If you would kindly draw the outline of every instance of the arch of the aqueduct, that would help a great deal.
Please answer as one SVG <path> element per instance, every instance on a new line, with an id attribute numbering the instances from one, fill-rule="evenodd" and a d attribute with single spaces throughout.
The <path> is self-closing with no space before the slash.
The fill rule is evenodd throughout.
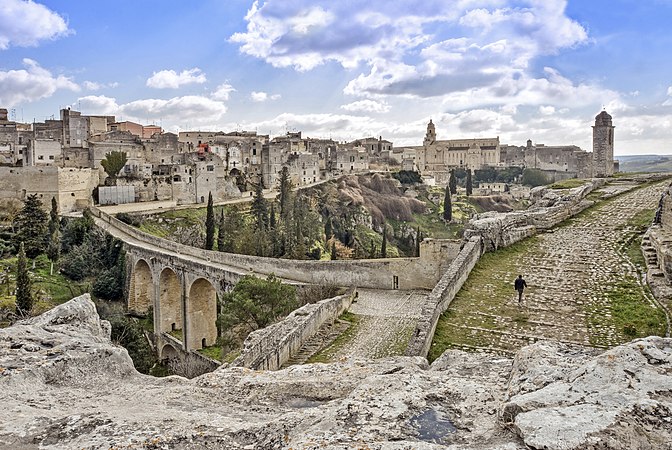
<path id="1" fill-rule="evenodd" d="M 203 267 L 181 265 L 170 258 L 161 257 L 161 255 L 149 256 L 145 254 L 139 254 L 130 249 L 127 253 L 128 281 L 128 309 L 142 315 L 153 309 L 155 334 L 166 333 L 177 330 L 182 330 L 182 345 L 184 350 L 196 350 L 214 344 L 217 338 L 217 298 L 227 286 L 232 286 L 240 276 L 236 274 L 224 274 L 224 278 L 220 279 Z"/>

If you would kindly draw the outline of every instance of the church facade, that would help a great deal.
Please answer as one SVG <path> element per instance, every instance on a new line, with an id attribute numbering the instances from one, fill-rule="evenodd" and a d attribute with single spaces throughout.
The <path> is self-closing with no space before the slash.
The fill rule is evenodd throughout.
<path id="1" fill-rule="evenodd" d="M 525 146 L 501 145 L 499 137 L 449 140 L 437 140 L 435 126 L 430 119 L 422 147 L 415 147 L 418 171 L 424 175 L 433 175 L 436 183 L 440 185 L 448 183 L 450 170 L 457 168 L 476 170 L 488 167 L 517 167 L 535 169 L 562 174 L 562 178 L 578 177 L 582 178 L 611 176 L 615 170 L 613 155 L 614 145 L 614 128 L 611 117 L 605 110 L 595 117 L 593 129 L 593 152 L 590 153 L 575 145 L 548 146 L 541 144 L 533 144 L 530 139 Z"/>

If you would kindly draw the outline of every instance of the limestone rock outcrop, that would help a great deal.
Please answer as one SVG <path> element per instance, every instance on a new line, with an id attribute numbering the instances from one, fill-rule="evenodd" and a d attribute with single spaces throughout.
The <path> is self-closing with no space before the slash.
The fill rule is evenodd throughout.
<path id="1" fill-rule="evenodd" d="M 109 341 L 109 325 L 99 319 L 89 296 L 81 296 L 41 316 L 0 331 L 0 448 L 85 448 L 218 449 L 249 448 L 340 449 L 359 448 L 384 449 L 488 449 L 669 448 L 672 436 L 672 339 L 646 338 L 600 353 L 594 350 L 543 341 L 524 349 L 513 359 L 448 350 L 430 366 L 423 357 L 402 357 L 377 360 L 346 360 L 338 363 L 295 366 L 279 371 L 256 371 L 240 368 L 223 368 L 191 380 L 175 376 L 160 379 L 136 373 L 126 351 Z"/>

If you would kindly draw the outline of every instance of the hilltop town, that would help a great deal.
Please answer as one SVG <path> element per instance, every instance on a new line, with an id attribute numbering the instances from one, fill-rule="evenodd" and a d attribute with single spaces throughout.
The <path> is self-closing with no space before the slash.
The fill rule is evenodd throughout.
<path id="1" fill-rule="evenodd" d="M 0 198 L 15 198 L 21 200 L 34 192 L 44 199 L 57 198 L 61 212 L 81 210 L 92 205 L 94 190 L 100 204 L 169 200 L 179 204 L 205 203 L 210 192 L 216 201 L 248 195 L 259 184 L 266 189 L 277 188 L 282 167 L 287 167 L 294 186 L 305 186 L 342 175 L 376 170 L 417 171 L 426 185 L 447 185 L 450 170 L 456 168 L 474 170 L 490 168 L 499 169 L 514 167 L 539 170 L 553 175 L 553 179 L 580 178 L 612 175 L 617 165 L 613 158 L 614 130 L 611 117 L 605 110 L 595 118 L 592 153 L 570 144 L 555 146 L 534 143 L 530 140 L 523 146 L 502 144 L 499 137 L 439 140 L 433 121 L 429 121 L 422 145 L 399 147 L 381 137 L 368 137 L 346 142 L 303 136 L 300 131 L 274 137 L 251 131 L 216 132 L 197 131 L 165 132 L 158 126 L 116 120 L 114 116 L 84 115 L 68 108 L 60 110 L 60 118 L 27 124 L 9 120 L 7 109 L 0 109 Z M 124 152 L 127 161 L 113 181 L 100 164 L 112 152 Z"/>

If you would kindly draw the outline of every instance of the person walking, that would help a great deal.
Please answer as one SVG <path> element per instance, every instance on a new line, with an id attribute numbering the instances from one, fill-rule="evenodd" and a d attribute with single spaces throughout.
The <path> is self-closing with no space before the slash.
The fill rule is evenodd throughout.
<path id="1" fill-rule="evenodd" d="M 526 282 L 520 274 L 516 280 L 515 279 L 514 286 L 515 290 L 518 291 L 518 298 L 519 304 L 522 300 L 524 290 L 527 286 Z"/>

